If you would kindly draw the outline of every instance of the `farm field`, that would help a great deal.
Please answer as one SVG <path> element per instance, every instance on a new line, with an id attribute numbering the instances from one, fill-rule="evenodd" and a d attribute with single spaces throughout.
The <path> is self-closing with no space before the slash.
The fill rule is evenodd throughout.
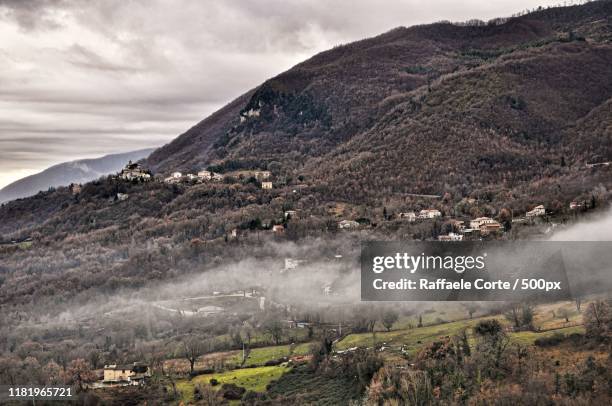
<path id="1" fill-rule="evenodd" d="M 312 343 L 301 343 L 303 344 L 291 345 L 270 346 L 252 349 L 245 363 L 245 366 L 261 366 L 267 362 L 272 360 L 276 360 L 285 357 L 289 357 L 293 355 L 306 355 L 310 353 Z M 242 360 L 242 353 L 238 352 L 228 359 L 228 362 L 235 365 L 240 365 Z"/>
<path id="2" fill-rule="evenodd" d="M 197 385 L 205 385 L 210 384 L 210 380 L 214 378 L 219 382 L 214 388 L 220 389 L 224 383 L 231 383 L 251 391 L 260 392 L 264 392 L 267 386 L 270 382 L 279 378 L 292 368 L 282 365 L 279 366 L 274 366 L 239 369 L 218 373 L 200 375 L 190 380 L 181 380 L 176 383 L 177 389 L 181 394 L 181 399 L 185 402 L 189 402 L 193 401 L 194 389 Z"/>

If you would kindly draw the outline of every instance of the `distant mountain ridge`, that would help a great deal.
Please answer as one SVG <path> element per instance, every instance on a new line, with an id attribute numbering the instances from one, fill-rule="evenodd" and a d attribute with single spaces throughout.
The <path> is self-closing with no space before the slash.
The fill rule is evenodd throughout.
<path id="1" fill-rule="evenodd" d="M 156 148 L 150 148 L 122 153 L 105 155 L 99 158 L 85 159 L 61 163 L 50 167 L 39 173 L 22 178 L 8 185 L 0 190 L 0 203 L 1 203 L 33 195 L 48 188 L 68 185 L 71 183 L 83 183 L 91 181 L 103 176 L 119 171 L 129 160 L 136 161 L 146 158 Z"/>

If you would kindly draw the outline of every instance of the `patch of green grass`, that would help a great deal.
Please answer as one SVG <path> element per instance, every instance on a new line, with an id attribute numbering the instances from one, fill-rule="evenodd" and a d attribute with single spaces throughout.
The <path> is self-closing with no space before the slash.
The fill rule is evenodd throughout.
<path id="1" fill-rule="evenodd" d="M 188 381 L 188 379 L 177 381 L 176 386 L 181 395 L 183 401 L 188 402 L 193 401 L 193 392 L 196 385 L 200 384 L 204 385 L 209 384 L 212 377 L 220 383 L 213 388 L 221 388 L 222 384 L 227 383 L 231 383 L 249 390 L 257 392 L 265 392 L 267 386 L 271 381 L 279 379 L 283 374 L 290 370 L 289 366 L 280 366 L 275 366 L 239 369 L 218 373 L 200 375 Z"/>
<path id="2" fill-rule="evenodd" d="M 372 333 L 353 334 L 349 335 L 335 345 L 335 350 L 344 350 L 353 347 L 370 347 L 376 344 L 384 344 L 389 347 L 399 348 L 402 344 L 409 354 L 414 354 L 425 345 L 430 343 L 443 336 L 451 336 L 459 334 L 463 329 L 467 329 L 470 340 L 473 344 L 473 335 L 471 330 L 478 322 L 488 318 L 484 317 L 470 320 L 464 320 L 436 325 L 410 329 L 396 330 L 389 332 L 377 332 L 373 335 Z M 543 332 L 524 331 L 524 332 L 509 333 L 512 342 L 525 345 L 533 345 L 535 340 L 539 338 L 551 336 L 557 333 L 561 333 L 567 335 L 574 333 L 584 333 L 584 328 L 580 325 Z"/>
<path id="3" fill-rule="evenodd" d="M 335 345 L 335 350 L 344 350 L 353 347 L 370 347 L 374 344 L 380 344 L 384 343 L 388 346 L 398 347 L 404 345 L 409 353 L 413 353 L 423 345 L 434 341 L 442 336 L 450 336 L 458 334 L 463 329 L 470 329 L 477 323 L 486 318 L 476 318 L 469 320 L 464 320 L 430 326 L 386 332 L 367 333 L 353 334 L 349 335 Z"/>
<path id="4" fill-rule="evenodd" d="M 571 327 L 563 328 L 544 332 L 522 331 L 523 332 L 510 333 L 511 341 L 519 344 L 526 345 L 533 345 L 535 340 L 539 338 L 549 337 L 555 334 L 560 334 L 569 335 L 575 333 L 584 333 L 584 326 L 573 326 Z"/>
<path id="5" fill-rule="evenodd" d="M 294 345 L 292 351 L 290 345 L 271 346 L 252 349 L 244 366 L 250 366 L 255 365 L 259 366 L 265 364 L 267 361 L 276 360 L 283 357 L 288 357 L 292 355 L 305 355 L 310 353 L 311 343 L 303 343 Z M 242 354 L 241 352 L 230 358 L 229 362 L 236 365 L 240 365 L 242 360 Z"/>

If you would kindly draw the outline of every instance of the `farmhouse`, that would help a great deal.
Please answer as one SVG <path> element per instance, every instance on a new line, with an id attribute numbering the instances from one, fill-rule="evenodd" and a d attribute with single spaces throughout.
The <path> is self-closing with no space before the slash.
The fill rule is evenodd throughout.
<path id="1" fill-rule="evenodd" d="M 437 217 L 441 217 L 441 213 L 439 210 L 435 209 L 426 209 L 420 211 L 419 216 L 420 219 L 432 219 Z"/>
<path id="2" fill-rule="evenodd" d="M 264 181 L 266 182 L 262 182 L 261 185 L 262 189 L 263 189 L 267 190 L 272 189 L 273 185 L 272 182 L 268 181 Z"/>
<path id="3" fill-rule="evenodd" d="M 285 219 L 296 218 L 297 214 L 297 211 L 293 210 L 288 210 L 284 212 L 284 215 Z"/>
<path id="4" fill-rule="evenodd" d="M 123 193 L 117 193 L 116 195 L 116 199 L 119 201 L 124 201 L 128 199 L 129 198 L 129 194 Z"/>
<path id="5" fill-rule="evenodd" d="M 529 211 L 526 213 L 526 217 L 529 218 L 546 215 L 545 208 L 543 205 L 537 205 L 533 210 Z"/>
<path id="6" fill-rule="evenodd" d="M 275 225 L 272 227 L 272 231 L 276 234 L 283 234 L 285 230 L 284 226 L 282 225 Z"/>
<path id="7" fill-rule="evenodd" d="M 151 375 L 149 368 L 146 364 L 134 362 L 136 363 L 124 365 L 113 364 L 104 366 L 104 377 L 103 379 L 104 383 L 115 383 L 129 385 L 142 385 Z"/>
<path id="8" fill-rule="evenodd" d="M 129 161 L 129 162 L 121 172 L 120 171 L 119 177 L 124 180 L 130 181 L 134 180 L 138 180 L 147 181 L 151 179 L 150 173 L 142 168 L 140 164 Z"/>

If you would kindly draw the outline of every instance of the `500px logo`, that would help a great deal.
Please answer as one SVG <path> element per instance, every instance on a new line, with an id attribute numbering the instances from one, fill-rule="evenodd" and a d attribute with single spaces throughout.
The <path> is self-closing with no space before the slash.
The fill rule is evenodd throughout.
<path id="1" fill-rule="evenodd" d="M 399 269 L 413 274 L 419 270 L 451 270 L 459 274 L 463 273 L 467 270 L 484 270 L 486 266 L 485 262 L 486 252 L 479 256 L 452 256 L 426 255 L 422 253 L 416 256 L 405 253 L 396 253 L 395 255 L 389 256 L 377 256 L 373 257 L 372 272 L 379 274 L 386 270 Z"/>

